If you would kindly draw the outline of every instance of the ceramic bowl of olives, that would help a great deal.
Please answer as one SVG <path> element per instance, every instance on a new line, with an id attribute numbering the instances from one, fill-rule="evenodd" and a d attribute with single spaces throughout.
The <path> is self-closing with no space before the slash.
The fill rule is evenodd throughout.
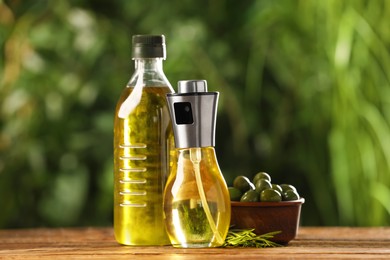
<path id="1" fill-rule="evenodd" d="M 244 176 L 238 176 L 234 179 L 233 186 L 229 187 L 229 191 L 231 200 L 231 226 L 235 229 L 254 229 L 254 233 L 259 235 L 271 232 L 280 231 L 270 240 L 283 245 L 287 244 L 296 237 L 299 225 L 301 208 L 305 200 L 299 194 L 297 190 L 293 185 L 287 184 L 272 184 L 270 175 L 264 172 L 258 172 L 252 180 Z"/>

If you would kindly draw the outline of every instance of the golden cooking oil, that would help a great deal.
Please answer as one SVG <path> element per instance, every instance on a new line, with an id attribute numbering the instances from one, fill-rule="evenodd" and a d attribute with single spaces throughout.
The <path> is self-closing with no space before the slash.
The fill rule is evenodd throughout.
<path id="1" fill-rule="evenodd" d="M 213 147 L 178 149 L 177 160 L 173 165 L 164 193 L 164 208 L 167 231 L 173 246 L 193 248 L 200 247 L 213 247 L 222 246 L 226 237 L 229 228 L 231 211 L 230 204 L 230 200 L 226 184 L 218 165 Z M 191 158 L 191 153 L 194 149 L 198 149 L 197 162 Z"/>
<path id="2" fill-rule="evenodd" d="M 167 106 L 165 100 L 165 94 L 171 92 L 170 87 L 144 87 L 140 103 L 129 117 L 122 119 L 116 116 L 114 126 L 114 229 L 118 243 L 130 245 L 157 245 L 170 244 L 164 227 L 163 214 L 163 191 L 169 167 L 169 146 L 173 144 L 173 138 Z M 116 110 L 117 115 L 120 106 L 129 95 L 133 88 L 126 88 L 123 92 Z"/>

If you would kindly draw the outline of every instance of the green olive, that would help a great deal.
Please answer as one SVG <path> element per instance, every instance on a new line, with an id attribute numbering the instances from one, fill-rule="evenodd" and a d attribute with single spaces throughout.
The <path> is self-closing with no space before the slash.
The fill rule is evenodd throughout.
<path id="1" fill-rule="evenodd" d="M 255 190 L 259 193 L 260 193 L 264 190 L 267 189 L 272 188 L 272 184 L 266 179 L 260 179 L 256 182 L 255 186 Z"/>
<path id="2" fill-rule="evenodd" d="M 297 191 L 295 187 L 293 185 L 287 184 L 280 184 L 280 188 L 281 187 L 283 192 L 286 192 L 288 190 L 292 190 Z"/>
<path id="3" fill-rule="evenodd" d="M 286 191 L 282 193 L 282 197 L 283 201 L 287 201 L 298 200 L 299 198 L 299 193 L 298 195 L 297 191 L 290 189 L 292 190 L 286 190 Z"/>
<path id="4" fill-rule="evenodd" d="M 254 190 L 255 188 L 254 186 L 247 177 L 243 176 L 238 176 L 234 179 L 233 183 L 233 187 L 234 187 L 240 190 L 241 192 L 245 192 L 249 190 Z"/>
<path id="5" fill-rule="evenodd" d="M 256 182 L 260 179 L 265 179 L 269 181 L 270 182 L 271 182 L 271 178 L 269 174 L 265 172 L 260 172 L 256 174 L 253 179 L 253 183 L 256 184 Z"/>
<path id="6" fill-rule="evenodd" d="M 240 201 L 241 195 L 242 197 L 242 192 L 238 189 L 234 187 L 228 187 L 229 194 L 230 196 L 230 200 L 233 201 Z"/>
<path id="7" fill-rule="evenodd" d="M 260 201 L 265 202 L 278 202 L 282 200 L 282 195 L 277 190 L 271 189 L 264 189 L 260 194 Z"/>
<path id="8" fill-rule="evenodd" d="M 245 192 L 241 198 L 240 201 L 243 202 L 258 202 L 259 200 L 259 194 L 254 190 L 250 190 L 246 192 Z"/>
<path id="9" fill-rule="evenodd" d="M 279 191 L 281 193 L 283 193 L 283 191 L 280 185 L 276 184 L 272 184 L 272 189 Z"/>

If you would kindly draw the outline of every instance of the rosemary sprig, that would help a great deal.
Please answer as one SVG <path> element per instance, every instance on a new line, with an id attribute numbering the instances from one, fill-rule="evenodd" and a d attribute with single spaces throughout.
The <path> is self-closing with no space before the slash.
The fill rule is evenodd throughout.
<path id="1" fill-rule="evenodd" d="M 267 233 L 260 235 L 256 235 L 253 231 L 255 229 L 230 229 L 225 240 L 223 247 L 254 247 L 258 248 L 275 247 L 280 247 L 281 245 L 275 242 L 269 240 L 282 231 L 276 231 Z"/>

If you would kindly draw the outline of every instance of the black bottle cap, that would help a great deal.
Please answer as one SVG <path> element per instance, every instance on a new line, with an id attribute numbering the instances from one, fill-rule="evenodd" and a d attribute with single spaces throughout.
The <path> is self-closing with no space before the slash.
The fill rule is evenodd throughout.
<path id="1" fill-rule="evenodd" d="M 166 57 L 165 36 L 163 35 L 134 35 L 132 38 L 132 58 L 158 58 L 160 57 L 165 59 Z"/>

